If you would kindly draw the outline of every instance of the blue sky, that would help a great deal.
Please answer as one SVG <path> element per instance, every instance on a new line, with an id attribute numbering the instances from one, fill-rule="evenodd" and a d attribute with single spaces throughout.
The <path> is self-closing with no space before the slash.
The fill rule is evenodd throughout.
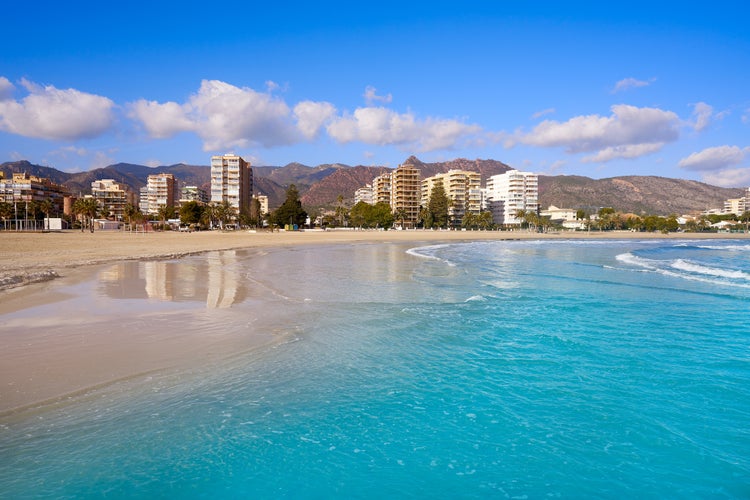
<path id="1" fill-rule="evenodd" d="M 741 2 L 442 2 L 416 3 L 384 1 L 373 3 L 319 1 L 315 3 L 186 2 L 176 6 L 154 2 L 35 2 L 33 9 L 16 2 L 3 8 L 3 41 L 0 50 L 0 161 L 26 160 L 73 173 L 120 162 L 151 165 L 208 164 L 210 155 L 234 151 L 257 165 L 344 163 L 395 167 L 412 154 L 427 162 L 464 158 L 497 159 L 521 170 L 601 178 L 622 175 L 655 175 L 699 180 L 724 187 L 750 186 L 750 9 Z"/>

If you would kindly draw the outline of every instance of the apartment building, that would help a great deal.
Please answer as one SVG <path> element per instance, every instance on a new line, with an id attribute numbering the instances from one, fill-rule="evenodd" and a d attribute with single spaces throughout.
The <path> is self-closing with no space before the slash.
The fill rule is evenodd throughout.
<path id="1" fill-rule="evenodd" d="M 745 211 L 750 211 L 750 188 L 747 188 L 747 191 L 744 197 L 739 198 L 729 199 L 725 200 L 724 205 L 722 212 L 724 214 L 734 214 L 738 216 L 742 215 Z"/>
<path id="2" fill-rule="evenodd" d="M 124 213 L 126 205 L 135 203 L 135 195 L 128 187 L 118 183 L 113 179 L 94 180 L 91 184 L 92 197 L 97 200 L 100 207 L 108 212 L 109 216 L 108 218 L 120 221 L 124 219 Z"/>
<path id="3" fill-rule="evenodd" d="M 260 213 L 263 214 L 268 214 L 269 212 L 269 200 L 267 195 L 257 194 L 256 197 L 260 205 Z"/>
<path id="4" fill-rule="evenodd" d="M 241 157 L 233 154 L 211 156 L 211 202 L 218 203 L 227 202 L 239 212 L 249 211 L 253 187 L 253 172 L 250 164 Z"/>
<path id="5" fill-rule="evenodd" d="M 511 170 L 504 173 L 490 177 L 487 182 L 486 193 L 488 208 L 492 211 L 494 223 L 501 225 L 514 225 L 522 223 L 516 216 L 519 210 L 538 212 L 539 207 L 538 202 L 538 176 L 534 173 Z"/>
<path id="6" fill-rule="evenodd" d="M 386 203 L 390 205 L 391 201 L 391 172 L 387 172 L 375 177 L 372 183 L 372 198 L 373 204 L 382 203 Z"/>
<path id="7" fill-rule="evenodd" d="M 43 178 L 25 173 L 13 173 L 11 178 L 6 179 L 0 171 L 0 202 L 4 202 L 17 205 L 20 203 L 26 204 L 28 202 L 40 203 L 46 200 L 52 201 L 54 208 L 54 212 L 61 213 L 63 209 L 64 197 L 69 194 L 66 188 L 59 184 L 53 182 L 48 178 Z"/>
<path id="8" fill-rule="evenodd" d="M 191 201 L 195 201 L 200 204 L 204 204 L 208 203 L 209 199 L 208 193 L 203 189 L 197 186 L 184 186 L 181 191 L 181 195 L 179 201 L 180 205 L 187 202 Z"/>
<path id="9" fill-rule="evenodd" d="M 423 207 L 428 203 L 432 191 L 436 184 L 441 183 L 450 203 L 448 210 L 449 224 L 454 227 L 459 227 L 462 223 L 464 216 L 468 213 L 479 214 L 481 209 L 482 194 L 481 187 L 481 174 L 477 172 L 458 170 L 450 170 L 449 172 L 436 175 L 422 180 L 421 198 Z"/>
<path id="10" fill-rule="evenodd" d="M 146 196 L 147 204 L 143 204 L 143 190 L 141 190 L 141 211 L 145 214 L 155 215 L 159 213 L 159 209 L 164 206 L 175 207 L 178 199 L 177 182 L 173 174 L 161 173 L 147 176 Z"/>
<path id="11" fill-rule="evenodd" d="M 356 204 L 360 202 L 363 202 L 371 205 L 374 204 L 373 199 L 373 187 L 371 184 L 367 184 L 363 187 L 361 187 L 355 191 L 354 202 Z"/>
<path id="12" fill-rule="evenodd" d="M 393 212 L 396 216 L 396 225 L 403 225 L 403 228 L 412 228 L 416 227 L 420 215 L 421 193 L 421 171 L 409 163 L 399 166 L 396 170 L 391 173 L 391 200 L 390 205 Z"/>

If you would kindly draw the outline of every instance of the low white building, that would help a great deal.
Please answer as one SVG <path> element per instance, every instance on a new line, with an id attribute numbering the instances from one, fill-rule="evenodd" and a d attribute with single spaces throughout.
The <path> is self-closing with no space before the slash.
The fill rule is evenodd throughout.
<path id="1" fill-rule="evenodd" d="M 577 209 L 559 208 L 551 204 L 548 209 L 540 212 L 541 217 L 548 217 L 551 222 L 561 224 L 564 228 L 576 230 L 577 229 L 585 229 L 586 226 L 584 221 L 577 219 Z"/>

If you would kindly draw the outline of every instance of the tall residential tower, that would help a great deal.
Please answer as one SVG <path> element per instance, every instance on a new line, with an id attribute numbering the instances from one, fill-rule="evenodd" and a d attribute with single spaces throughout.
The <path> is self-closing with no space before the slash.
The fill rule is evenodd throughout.
<path id="1" fill-rule="evenodd" d="M 218 203 L 227 202 L 237 210 L 238 214 L 244 211 L 249 211 L 253 187 L 253 172 L 250 164 L 241 157 L 233 154 L 211 156 L 211 202 Z"/>

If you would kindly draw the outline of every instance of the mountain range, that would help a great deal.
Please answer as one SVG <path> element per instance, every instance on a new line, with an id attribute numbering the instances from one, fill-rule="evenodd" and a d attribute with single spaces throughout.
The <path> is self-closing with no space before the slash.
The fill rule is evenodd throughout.
<path id="1" fill-rule="evenodd" d="M 553 205 L 564 208 L 583 209 L 594 213 L 599 207 L 612 207 L 621 212 L 662 215 L 690 213 L 723 206 L 724 200 L 743 196 L 746 190 L 737 188 L 723 188 L 695 181 L 654 176 L 624 176 L 601 179 L 593 179 L 581 176 L 551 176 L 539 175 L 539 200 L 543 208 Z M 271 209 L 279 206 L 284 200 L 287 187 L 294 183 L 300 193 L 302 203 L 308 210 L 334 206 L 340 196 L 351 203 L 355 190 L 371 182 L 378 175 L 391 170 L 381 166 L 350 166 L 342 164 L 324 164 L 312 167 L 297 162 L 283 166 L 253 166 L 254 180 L 254 192 L 268 195 Z M 181 185 L 196 185 L 210 192 L 210 166 L 179 164 L 155 167 L 125 163 L 119 163 L 84 172 L 70 173 L 24 161 L 0 163 L 0 170 L 9 178 L 13 172 L 25 172 L 40 177 L 45 177 L 68 188 L 74 194 L 89 194 L 92 180 L 111 179 L 127 185 L 136 192 L 146 184 L 148 175 L 159 173 L 173 173 Z M 426 163 L 412 155 L 403 162 L 420 168 L 423 179 L 455 168 L 481 173 L 483 186 L 488 177 L 508 171 L 511 167 L 499 161 L 457 159 L 444 162 Z"/>

